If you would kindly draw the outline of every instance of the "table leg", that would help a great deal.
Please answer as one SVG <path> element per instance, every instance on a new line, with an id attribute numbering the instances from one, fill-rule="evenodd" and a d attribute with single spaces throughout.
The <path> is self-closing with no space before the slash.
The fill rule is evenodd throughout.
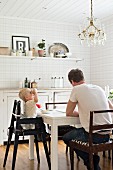
<path id="1" fill-rule="evenodd" d="M 51 170 L 58 170 L 58 127 L 55 123 L 54 121 L 51 125 Z M 29 158 L 30 160 L 34 159 L 34 136 L 31 135 L 29 138 Z"/>
<path id="2" fill-rule="evenodd" d="M 34 137 L 35 136 L 31 135 L 29 137 L 29 158 L 30 160 L 34 159 Z"/>
<path id="3" fill-rule="evenodd" d="M 52 125 L 51 123 L 51 170 L 58 170 L 58 127 L 55 123 L 54 121 Z"/>

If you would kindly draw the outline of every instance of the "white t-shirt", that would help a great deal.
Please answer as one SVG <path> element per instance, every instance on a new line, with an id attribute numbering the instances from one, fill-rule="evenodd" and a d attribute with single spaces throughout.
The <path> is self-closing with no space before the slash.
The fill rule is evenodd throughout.
<path id="1" fill-rule="evenodd" d="M 90 84 L 84 84 L 86 83 L 79 85 L 73 87 L 70 97 L 70 101 L 75 102 L 77 102 L 79 115 L 80 121 L 83 128 L 88 132 L 89 130 L 89 119 L 90 111 L 99 110 L 105 110 L 109 109 L 108 101 L 105 94 L 104 90 L 100 87 L 99 86 Z M 102 114 L 96 114 L 94 117 L 94 124 L 95 124 L 102 123 L 100 124 L 108 123 L 112 123 L 111 113 L 104 113 Z"/>

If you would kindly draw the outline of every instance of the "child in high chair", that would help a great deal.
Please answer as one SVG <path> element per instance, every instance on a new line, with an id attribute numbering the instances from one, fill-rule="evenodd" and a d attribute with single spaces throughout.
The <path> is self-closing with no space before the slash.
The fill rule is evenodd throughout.
<path id="1" fill-rule="evenodd" d="M 21 89 L 19 93 L 19 97 L 25 102 L 24 109 L 24 116 L 27 117 L 32 118 L 37 116 L 36 111 L 36 104 L 38 101 L 38 97 L 37 90 L 36 89 L 24 88 L 22 89 Z"/>

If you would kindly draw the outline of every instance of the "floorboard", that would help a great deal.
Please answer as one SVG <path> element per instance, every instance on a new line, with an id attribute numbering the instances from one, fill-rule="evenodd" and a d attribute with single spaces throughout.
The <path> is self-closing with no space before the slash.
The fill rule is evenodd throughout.
<path id="1" fill-rule="evenodd" d="M 40 150 L 40 159 L 41 161 L 39 166 L 37 161 L 36 154 L 35 152 L 34 160 L 29 160 L 29 148 L 28 144 L 19 144 L 17 155 L 17 158 L 16 163 L 15 170 L 48 170 L 48 167 L 44 151 L 42 143 L 40 142 L 39 146 Z M 69 155 L 68 153 L 66 156 L 65 151 L 66 148 L 64 143 L 63 142 L 63 141 L 59 140 L 58 145 L 59 157 L 58 162 L 59 160 L 59 169 L 57 170 L 70 170 L 70 166 Z M 0 170 L 11 170 L 12 155 L 13 151 L 13 145 L 11 145 L 7 162 L 5 169 L 3 167 L 3 162 L 5 151 L 6 146 L 0 146 Z M 101 153 L 100 155 L 101 159 L 100 164 L 101 170 L 112 170 L 111 165 L 111 160 L 109 160 L 106 152 L 106 156 L 104 159 Z M 86 167 L 84 165 L 82 160 L 78 161 L 75 154 L 75 170 L 86 170 Z"/>

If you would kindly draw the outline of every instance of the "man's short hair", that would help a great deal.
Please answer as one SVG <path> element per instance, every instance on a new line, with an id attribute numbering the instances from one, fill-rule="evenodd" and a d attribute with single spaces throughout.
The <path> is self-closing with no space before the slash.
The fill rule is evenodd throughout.
<path id="1" fill-rule="evenodd" d="M 70 82 L 71 84 L 73 79 L 74 82 L 79 82 L 83 80 L 84 80 L 84 76 L 82 71 L 78 69 L 72 69 L 68 74 L 68 79 Z"/>

